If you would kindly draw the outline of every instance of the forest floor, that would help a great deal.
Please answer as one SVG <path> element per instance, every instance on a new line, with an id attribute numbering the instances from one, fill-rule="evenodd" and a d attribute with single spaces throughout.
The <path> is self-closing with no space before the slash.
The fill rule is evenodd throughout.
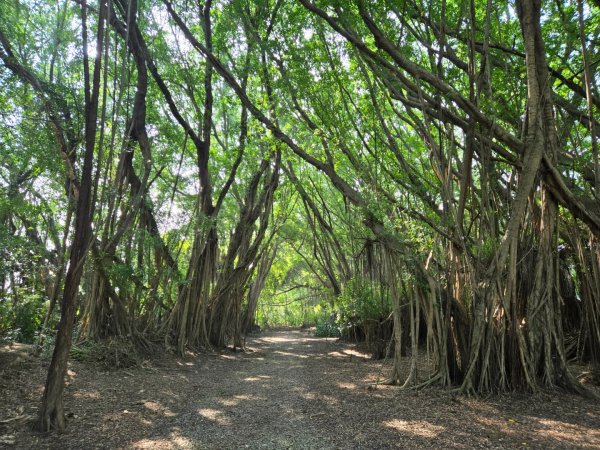
<path id="1" fill-rule="evenodd" d="M 248 353 L 228 352 L 196 355 L 183 359 L 167 357 L 131 369 L 108 370 L 71 360 L 65 397 L 69 429 L 64 433 L 39 434 L 31 431 L 30 420 L 35 416 L 43 388 L 48 360 L 28 356 L 24 346 L 6 345 L 0 349 L 0 447 L 23 449 L 85 449 L 108 448 L 161 449 L 222 449 L 245 448 L 255 449 L 416 448 L 540 448 L 600 448 L 600 403 L 558 391 L 533 395 L 511 394 L 476 399 L 455 396 L 449 391 L 435 388 L 417 392 L 381 385 L 373 385 L 389 371 L 389 362 L 373 361 L 354 344 L 316 337 L 307 331 L 279 329 L 248 338 Z"/>

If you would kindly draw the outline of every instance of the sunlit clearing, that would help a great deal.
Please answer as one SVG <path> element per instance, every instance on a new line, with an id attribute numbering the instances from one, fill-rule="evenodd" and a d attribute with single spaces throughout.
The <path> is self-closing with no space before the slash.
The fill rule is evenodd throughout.
<path id="1" fill-rule="evenodd" d="M 367 359 L 370 358 L 370 355 L 366 353 L 363 353 L 353 349 L 347 349 L 342 352 L 345 354 L 351 356 L 353 356 Z"/>
<path id="2" fill-rule="evenodd" d="M 600 429 L 591 427 L 587 427 L 548 419 L 540 419 L 539 422 L 543 433 L 547 436 L 554 439 L 571 443 L 571 444 L 584 447 L 585 445 L 600 439 Z"/>
<path id="3" fill-rule="evenodd" d="M 144 407 L 149 410 L 157 413 L 161 414 L 166 417 L 174 417 L 178 415 L 169 409 L 170 408 L 165 407 L 159 403 L 152 401 L 145 401 L 143 404 Z"/>
<path id="4" fill-rule="evenodd" d="M 271 343 L 284 342 L 295 342 L 298 340 L 293 338 L 273 337 L 266 337 L 261 339 L 262 341 Z"/>
<path id="5" fill-rule="evenodd" d="M 146 449 L 167 448 L 188 449 L 195 448 L 191 441 L 184 437 L 171 435 L 171 438 L 155 439 L 143 439 L 132 443 L 132 447 L 136 449 Z"/>
<path id="6" fill-rule="evenodd" d="M 247 395 L 235 395 L 232 397 L 218 400 L 221 405 L 226 406 L 232 407 L 236 406 L 243 401 L 256 400 L 262 399 L 260 398 L 255 396 Z"/>
<path id="7" fill-rule="evenodd" d="M 195 363 L 189 362 L 179 362 L 178 360 L 177 365 L 182 366 L 195 366 Z"/>
<path id="8" fill-rule="evenodd" d="M 217 410 L 208 408 L 198 410 L 198 414 L 203 417 L 220 425 L 224 425 L 227 426 L 232 424 L 229 418 L 223 416 L 222 412 Z"/>
<path id="9" fill-rule="evenodd" d="M 291 356 L 303 359 L 309 358 L 310 357 L 306 355 L 302 355 L 294 353 L 281 351 L 277 351 L 273 352 L 273 353 L 286 356 Z"/>
<path id="10" fill-rule="evenodd" d="M 420 437 L 431 438 L 438 436 L 444 429 L 444 427 L 432 424 L 425 421 L 407 421 L 396 419 L 383 422 L 386 427 L 394 429 L 403 433 L 409 433 Z"/>
<path id="11" fill-rule="evenodd" d="M 243 380 L 245 381 L 264 381 L 271 378 L 270 376 L 262 375 L 258 375 L 260 376 L 252 377 L 248 377 Z"/>

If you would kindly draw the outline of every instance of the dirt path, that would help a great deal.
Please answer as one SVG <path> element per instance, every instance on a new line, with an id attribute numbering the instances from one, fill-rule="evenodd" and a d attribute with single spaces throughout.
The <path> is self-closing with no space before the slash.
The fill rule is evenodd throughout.
<path id="1" fill-rule="evenodd" d="M 66 393 L 66 405 L 70 417 L 68 431 L 61 435 L 32 434 L 24 420 L 3 423 L 7 418 L 34 415 L 41 392 L 45 368 L 36 358 L 0 368 L 0 448 L 70 448 L 74 449 L 109 448 L 172 449 L 204 448 L 219 449 L 242 448 L 261 449 L 412 448 L 600 448 L 600 404 L 559 392 L 534 396 L 506 395 L 483 400 L 456 398 L 446 391 L 432 390 L 416 393 L 385 386 L 370 387 L 381 371 L 381 363 L 366 358 L 351 344 L 316 338 L 304 331 L 288 330 L 265 333 L 248 341 L 251 352 L 203 355 L 187 360 L 171 360 L 151 367 L 117 371 L 101 371 L 73 361 Z"/>

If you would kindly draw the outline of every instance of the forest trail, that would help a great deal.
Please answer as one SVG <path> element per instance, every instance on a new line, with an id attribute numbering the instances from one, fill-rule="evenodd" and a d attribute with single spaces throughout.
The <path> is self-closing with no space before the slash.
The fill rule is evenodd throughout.
<path id="1" fill-rule="evenodd" d="M 82 448 L 193 449 L 264 448 L 268 449 L 407 448 L 600 448 L 600 404 L 561 392 L 531 396 L 511 394 L 484 399 L 456 398 L 447 391 L 435 389 L 420 393 L 402 391 L 395 387 L 372 384 L 389 369 L 387 363 L 371 360 L 351 343 L 315 337 L 305 330 L 281 330 L 268 332 L 248 338 L 248 352 L 204 354 L 182 360 L 167 360 L 136 368 L 114 371 L 99 370 L 72 360 L 66 392 L 67 414 L 70 418 L 67 433 L 44 435 L 32 433 L 25 422 L 3 422 L 9 415 L 34 415 L 41 395 L 46 365 L 33 358 L 0 367 L 0 394 L 10 407 L 0 413 L 0 448 Z"/>

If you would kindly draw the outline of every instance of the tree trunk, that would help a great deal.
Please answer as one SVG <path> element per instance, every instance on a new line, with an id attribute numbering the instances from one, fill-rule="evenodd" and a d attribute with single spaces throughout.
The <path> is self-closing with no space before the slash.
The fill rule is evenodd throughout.
<path id="1" fill-rule="evenodd" d="M 101 55 L 106 7 L 104 3 L 100 1 L 97 41 L 97 55 L 95 61 L 91 93 L 87 55 L 84 62 L 86 73 L 85 87 L 86 91 L 85 114 L 85 153 L 75 217 L 75 232 L 70 252 L 69 265 L 66 277 L 62 301 L 61 318 L 59 323 L 54 352 L 49 369 L 37 424 L 37 428 L 42 431 L 48 431 L 52 429 L 64 430 L 66 426 L 62 396 L 69 354 L 72 342 L 72 335 L 75 317 L 77 296 L 91 234 L 91 197 L 93 158 L 96 137 L 98 98 L 99 94 Z M 85 3 L 82 9 L 82 22 L 84 49 L 87 43 L 87 17 Z"/>
<path id="2" fill-rule="evenodd" d="M 256 311 L 260 294 L 265 284 L 268 275 L 276 255 L 277 249 L 277 245 L 274 245 L 273 249 L 265 251 L 259 262 L 257 273 L 248 290 L 247 303 L 243 321 L 242 330 L 245 334 L 251 332 L 255 324 Z"/>

